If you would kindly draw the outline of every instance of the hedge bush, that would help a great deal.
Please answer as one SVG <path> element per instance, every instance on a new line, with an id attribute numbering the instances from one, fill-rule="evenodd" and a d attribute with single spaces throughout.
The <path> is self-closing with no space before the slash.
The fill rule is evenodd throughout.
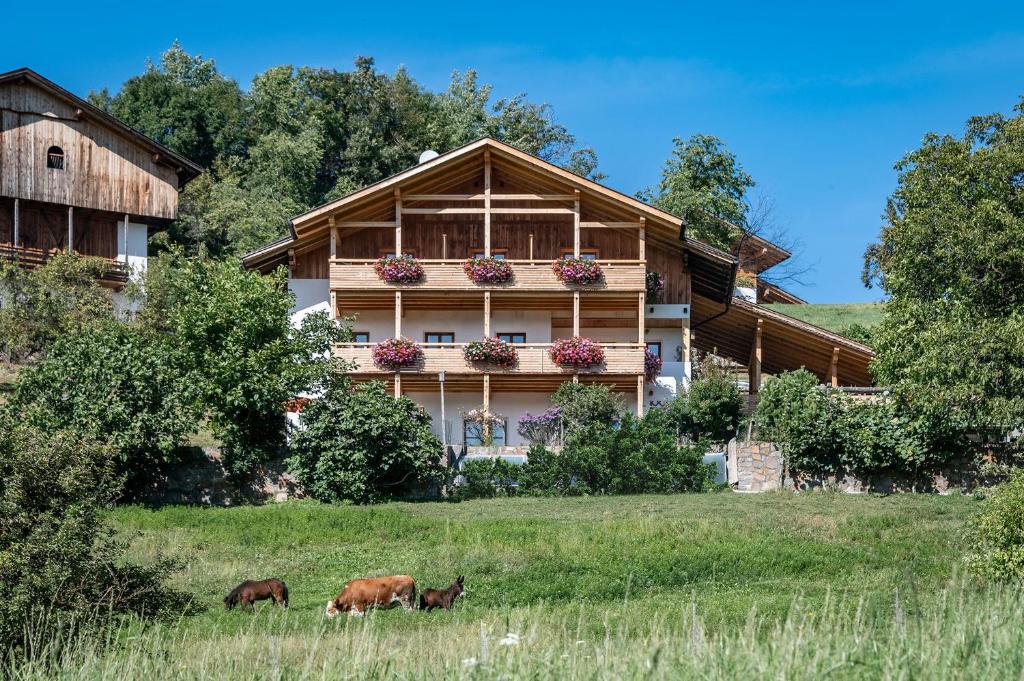
<path id="1" fill-rule="evenodd" d="M 1024 580 L 1024 471 L 1016 470 L 1007 481 L 989 490 L 984 498 L 980 512 L 970 521 L 967 538 L 972 548 L 965 560 L 970 570 L 984 577 L 1002 580 Z"/>

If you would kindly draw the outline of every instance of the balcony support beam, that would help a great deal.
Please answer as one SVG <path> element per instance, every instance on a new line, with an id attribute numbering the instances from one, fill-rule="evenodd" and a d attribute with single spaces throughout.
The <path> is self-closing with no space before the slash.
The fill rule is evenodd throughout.
<path id="1" fill-rule="evenodd" d="M 637 417 L 643 417 L 644 413 L 644 375 L 639 375 L 637 378 Z"/>
<path id="2" fill-rule="evenodd" d="M 123 246 L 124 244 L 123 260 L 119 255 L 119 259 L 122 259 L 126 265 L 128 261 L 128 245 L 129 223 L 129 215 L 125 214 L 123 221 Z"/>
<path id="3" fill-rule="evenodd" d="M 491 215 L 492 211 L 491 202 L 491 159 L 489 148 L 484 155 L 484 257 L 491 257 Z"/>
<path id="4" fill-rule="evenodd" d="M 759 392 L 761 380 L 762 348 L 762 337 L 763 319 L 758 319 L 754 339 L 748 370 L 749 393 L 753 395 Z"/>
<path id="5" fill-rule="evenodd" d="M 74 222 L 73 206 L 68 206 L 67 235 L 67 251 L 70 255 L 73 251 Z"/>
<path id="6" fill-rule="evenodd" d="M 640 217 L 638 233 L 638 259 L 642 261 L 646 260 L 645 248 L 646 244 L 646 240 L 645 217 Z"/>
<path id="7" fill-rule="evenodd" d="M 638 295 L 639 304 L 638 309 L 638 321 L 637 325 L 638 331 L 638 338 L 637 342 L 641 344 L 645 344 L 645 293 L 641 291 Z"/>
<path id="8" fill-rule="evenodd" d="M 401 373 L 396 372 L 394 376 L 394 395 L 395 399 L 400 398 L 402 394 L 401 387 Z"/>
<path id="9" fill-rule="evenodd" d="M 574 258 L 580 258 L 581 242 L 581 225 L 580 202 L 580 191 L 576 189 L 574 197 L 573 220 L 574 218 Z"/>
<path id="10" fill-rule="evenodd" d="M 579 336 L 580 330 L 580 291 L 573 291 L 573 337 Z"/>
<path id="11" fill-rule="evenodd" d="M 484 309 L 483 316 L 484 314 L 483 325 L 484 332 L 483 334 L 485 338 L 490 338 L 491 318 L 491 291 L 484 291 Z"/>
<path id="12" fill-rule="evenodd" d="M 402 304 L 402 295 L 401 291 L 395 291 L 395 331 L 394 338 L 401 338 Z"/>
<path id="13" fill-rule="evenodd" d="M 838 367 L 840 348 L 834 347 L 831 361 L 830 370 L 831 386 L 835 388 L 839 386 L 838 371 Z"/>

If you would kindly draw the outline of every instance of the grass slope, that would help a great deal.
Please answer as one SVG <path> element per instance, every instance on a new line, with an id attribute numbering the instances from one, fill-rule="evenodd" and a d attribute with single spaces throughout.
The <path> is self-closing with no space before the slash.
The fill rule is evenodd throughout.
<path id="1" fill-rule="evenodd" d="M 762 306 L 789 316 L 836 332 L 840 332 L 852 324 L 859 324 L 869 329 L 880 323 L 884 307 L 884 303 L 852 303 L 850 304 L 805 304 L 801 305 L 783 304 L 769 304 Z"/>
<path id="2" fill-rule="evenodd" d="M 143 532 L 132 547 L 141 560 L 171 550 L 189 561 L 179 581 L 210 609 L 180 622 L 118 633 L 126 644 L 109 652 L 88 648 L 62 650 L 64 678 L 493 678 L 641 678 L 662 665 L 658 677 L 751 678 L 905 678 L 908 667 L 920 668 L 913 678 L 961 678 L 1024 671 L 1024 628 L 1015 625 L 1024 613 L 1019 593 L 947 587 L 957 570 L 960 529 L 976 503 L 970 498 L 906 495 L 883 497 L 818 494 L 725 494 L 557 499 L 519 499 L 349 507 L 303 503 L 224 509 L 185 507 L 116 509 L 112 518 L 125 533 Z M 451 612 L 378 612 L 364 618 L 323 619 L 324 604 L 353 576 L 411 573 L 421 586 L 446 586 L 457 573 L 467 575 L 467 597 Z M 224 611 L 220 599 L 240 579 L 279 576 L 289 584 L 292 608 L 284 612 L 262 603 L 255 615 Z M 44 678 L 55 670 L 40 667 L 18 670 L 22 678 Z"/>

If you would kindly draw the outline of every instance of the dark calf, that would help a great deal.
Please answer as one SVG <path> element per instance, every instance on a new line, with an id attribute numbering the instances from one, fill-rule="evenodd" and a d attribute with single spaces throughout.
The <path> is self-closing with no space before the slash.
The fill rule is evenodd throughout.
<path id="1" fill-rule="evenodd" d="M 244 581 L 232 590 L 224 599 L 225 607 L 230 610 L 237 605 L 243 608 L 247 605 L 253 610 L 255 601 L 273 599 L 277 605 L 287 608 L 288 604 L 288 592 L 287 587 L 283 581 L 272 578 L 260 581 L 248 580 Z"/>
<path id="2" fill-rule="evenodd" d="M 456 598 L 464 595 L 464 576 L 459 576 L 446 590 L 432 589 L 425 589 L 421 592 L 419 604 L 420 609 L 431 610 L 435 608 L 439 608 L 450 609 L 454 603 Z"/>

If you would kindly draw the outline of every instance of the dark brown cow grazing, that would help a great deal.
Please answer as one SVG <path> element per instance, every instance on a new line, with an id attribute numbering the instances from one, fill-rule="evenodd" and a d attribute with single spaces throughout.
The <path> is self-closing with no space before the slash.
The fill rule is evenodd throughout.
<path id="1" fill-rule="evenodd" d="M 416 597 L 416 582 L 411 576 L 400 575 L 353 580 L 347 583 L 342 591 L 335 599 L 328 601 L 325 613 L 328 617 L 333 617 L 342 612 L 347 612 L 353 615 L 362 615 L 370 608 L 388 609 L 400 605 L 407 610 L 415 607 Z"/>
<path id="2" fill-rule="evenodd" d="M 457 598 L 464 595 L 464 576 L 460 576 L 445 590 L 434 589 L 428 588 L 423 590 L 420 597 L 419 608 L 429 610 L 436 608 L 450 609 Z"/>
<path id="3" fill-rule="evenodd" d="M 277 605 L 287 608 L 288 604 L 288 589 L 283 581 L 272 578 L 260 581 L 246 580 L 233 589 L 224 599 L 225 607 L 230 610 L 237 605 L 243 608 L 247 605 L 254 611 L 254 602 L 273 598 Z"/>

